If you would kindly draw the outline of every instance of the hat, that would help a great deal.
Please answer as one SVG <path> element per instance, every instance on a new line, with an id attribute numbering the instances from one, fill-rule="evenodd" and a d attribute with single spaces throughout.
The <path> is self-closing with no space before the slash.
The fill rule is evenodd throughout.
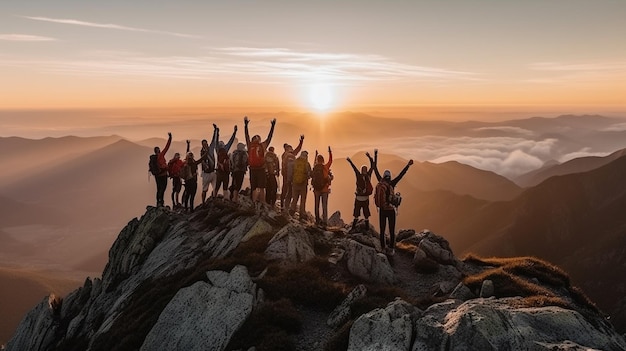
<path id="1" fill-rule="evenodd" d="M 384 173 L 383 177 L 386 178 L 391 178 L 391 171 L 389 170 L 385 170 Z"/>
<path id="2" fill-rule="evenodd" d="M 300 157 L 308 157 L 308 152 L 306 151 L 302 151 L 300 155 Z"/>

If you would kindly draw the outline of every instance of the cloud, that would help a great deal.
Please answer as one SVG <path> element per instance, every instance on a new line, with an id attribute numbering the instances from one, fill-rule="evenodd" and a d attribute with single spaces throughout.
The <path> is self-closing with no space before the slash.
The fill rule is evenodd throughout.
<path id="1" fill-rule="evenodd" d="M 527 136 L 531 136 L 534 135 L 534 132 L 530 130 L 523 128 L 519 127 L 507 126 L 495 126 L 491 127 L 486 127 L 476 128 L 473 130 L 478 131 L 498 131 L 508 133 L 518 134 Z"/>
<path id="2" fill-rule="evenodd" d="M 178 37 L 193 38 L 200 38 L 199 36 L 167 31 L 155 30 L 133 27 L 115 24 L 108 24 L 89 22 L 79 20 L 71 19 L 59 19 L 46 17 L 32 16 L 17 16 L 24 18 L 32 20 L 56 23 L 98 28 L 111 29 L 118 30 L 139 32 L 161 34 L 169 35 Z"/>
<path id="3" fill-rule="evenodd" d="M 585 147 L 578 151 L 573 152 L 565 154 L 558 158 L 558 161 L 562 163 L 569 161 L 576 158 L 587 157 L 595 156 L 596 157 L 603 157 L 608 155 L 610 153 L 604 152 L 592 152 L 590 147 Z"/>
<path id="4" fill-rule="evenodd" d="M 576 72 L 593 71 L 626 71 L 626 62 L 616 61 L 618 62 L 608 62 L 586 63 L 569 63 L 547 62 L 530 63 L 530 69 L 542 71 L 566 71 L 571 72 L 578 71 Z"/>
<path id="5" fill-rule="evenodd" d="M 466 80 L 475 79 L 473 73 L 430 67 L 414 66 L 396 62 L 390 58 L 374 55 L 360 55 L 350 54 L 301 52 L 282 48 L 268 49 L 246 48 L 214 48 L 201 55 L 195 56 L 164 56 L 158 57 L 126 52 L 93 52 L 85 56 L 84 60 L 32 60 L 21 64 L 31 67 L 39 67 L 50 72 L 81 75 L 106 76 L 135 76 L 189 79 L 211 79 L 224 74 L 231 82 L 238 79 L 249 83 L 278 84 L 281 80 L 273 79 L 266 79 L 267 77 L 288 79 L 309 83 L 316 80 L 328 80 L 336 84 L 358 81 L 421 80 Z"/>
<path id="6" fill-rule="evenodd" d="M 31 42 L 52 41 L 56 41 L 57 39 L 49 37 L 39 36 L 35 35 L 19 34 L 0 34 L 0 41 L 14 41 Z"/>
<path id="7" fill-rule="evenodd" d="M 533 71 L 537 71 L 543 73 L 552 75 L 548 77 L 533 78 L 527 79 L 524 82 L 538 84 L 556 84 L 569 83 L 573 81 L 607 81 L 622 80 L 626 74 L 626 61 L 614 61 L 612 62 L 567 63 L 559 62 L 539 62 L 530 64 L 528 68 Z"/>
<path id="8" fill-rule="evenodd" d="M 626 122 L 624 123 L 620 123 L 614 124 L 603 129 L 600 131 L 613 132 L 617 132 L 626 131 Z"/>

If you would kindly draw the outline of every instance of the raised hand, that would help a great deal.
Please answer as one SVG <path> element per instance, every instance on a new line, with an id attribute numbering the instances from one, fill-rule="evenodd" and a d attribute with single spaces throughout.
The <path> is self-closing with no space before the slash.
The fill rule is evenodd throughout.
<path id="1" fill-rule="evenodd" d="M 366 152 L 365 155 L 369 158 L 371 158 L 371 156 L 369 152 Z"/>
<path id="2" fill-rule="evenodd" d="M 376 155 L 378 154 L 378 149 L 374 149 L 375 156 Z"/>
<path id="3" fill-rule="evenodd" d="M 408 165 L 410 166 L 414 164 L 414 162 L 411 158 L 411 160 L 409 160 Z"/>
<path id="4" fill-rule="evenodd" d="M 351 158 L 350 157 L 346 157 L 346 160 L 349 162 L 351 162 Z"/>
<path id="5" fill-rule="evenodd" d="M 328 147 L 328 152 L 331 153 L 332 153 L 331 147 L 329 145 Z"/>
<path id="6" fill-rule="evenodd" d="M 170 132 L 168 132 L 168 137 L 171 138 L 172 138 L 172 133 Z"/>
<path id="7" fill-rule="evenodd" d="M 275 118 L 271 120 L 271 124 L 274 125 L 276 124 L 276 118 Z"/>
<path id="8" fill-rule="evenodd" d="M 187 145 L 190 145 L 190 140 L 186 140 Z"/>
<path id="9" fill-rule="evenodd" d="M 246 115 L 244 118 L 244 121 L 245 125 L 248 125 L 249 121 L 249 119 Z"/>
<path id="10" fill-rule="evenodd" d="M 214 122 L 213 125 L 214 129 L 216 129 L 217 131 L 218 128 L 216 124 Z"/>
<path id="11" fill-rule="evenodd" d="M 238 128 L 236 124 L 234 127 L 234 132 L 237 132 Z"/>
<path id="12" fill-rule="evenodd" d="M 301 133 L 300 138 L 301 141 L 304 140 L 305 137 L 303 133 L 302 135 Z"/>

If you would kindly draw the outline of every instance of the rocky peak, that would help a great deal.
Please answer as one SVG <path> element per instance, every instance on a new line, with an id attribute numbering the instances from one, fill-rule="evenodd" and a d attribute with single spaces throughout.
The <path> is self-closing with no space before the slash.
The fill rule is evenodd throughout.
<path id="1" fill-rule="evenodd" d="M 461 260 L 455 257 L 445 238 L 429 231 L 400 230 L 396 255 L 388 256 L 381 252 L 378 234 L 372 226 L 360 221 L 353 228 L 345 224 L 338 213 L 333 216 L 333 227 L 321 228 L 309 222 L 296 220 L 263 206 L 255 206 L 243 195 L 241 205 L 220 199 L 211 199 L 190 215 L 150 206 L 142 217 L 131 220 L 121 232 L 109 252 L 109 261 L 100 279 L 86 279 L 85 284 L 64 298 L 49 296 L 26 315 L 7 346 L 7 350 L 152 350 L 175 349 L 194 350 L 287 349 L 303 350 L 370 349 L 427 350 L 443 348 L 488 350 L 511 349 L 576 349 L 580 347 L 613 350 L 626 350 L 626 342 L 582 293 L 569 285 L 566 274 L 550 264 L 531 258 L 487 259 L 471 256 Z"/>

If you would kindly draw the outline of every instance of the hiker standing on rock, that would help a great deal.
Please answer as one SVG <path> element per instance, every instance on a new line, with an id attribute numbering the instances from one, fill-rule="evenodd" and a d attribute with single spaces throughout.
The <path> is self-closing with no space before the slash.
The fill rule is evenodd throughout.
<path id="1" fill-rule="evenodd" d="M 352 230 L 355 230 L 358 219 L 362 209 L 366 227 L 369 228 L 369 218 L 371 214 L 369 206 L 369 197 L 373 192 L 373 187 L 371 182 L 371 178 L 374 167 L 374 161 L 368 152 L 366 155 L 370 160 L 370 166 L 369 171 L 366 165 L 362 165 L 360 172 L 349 157 L 347 159 L 355 174 L 356 180 L 356 186 L 354 208 L 353 213 L 354 219 L 352 225 Z"/>
<path id="2" fill-rule="evenodd" d="M 290 207 L 292 196 L 292 185 L 291 178 L 289 175 L 288 169 L 291 165 L 292 168 L 297 155 L 300 151 L 303 145 L 304 135 L 301 135 L 298 146 L 294 149 L 290 144 L 284 143 L 284 151 L 281 156 L 282 166 L 281 170 L 282 176 L 281 203 L 281 209 L 286 212 Z"/>
<path id="3" fill-rule="evenodd" d="M 328 149 L 329 155 L 329 159 L 327 163 L 325 163 L 324 157 L 316 152 L 316 160 L 315 165 L 312 170 L 312 179 L 311 183 L 313 188 L 315 204 L 315 211 L 314 209 L 316 224 L 326 227 L 327 226 L 328 220 L 328 199 L 330 191 L 330 187 L 332 179 L 330 169 L 333 160 L 331 147 L 329 145 Z M 322 216 L 320 219 L 319 207 L 321 201 L 322 208 Z"/>
<path id="4" fill-rule="evenodd" d="M 308 179 L 311 178 L 311 166 L 308 161 L 308 151 L 302 151 L 299 157 L 293 162 L 293 171 L 290 172 L 291 177 L 293 198 L 290 205 L 290 214 L 294 215 L 296 211 L 296 207 L 299 199 L 300 200 L 299 211 L 299 217 L 301 221 L 307 220 L 306 207 L 306 201 L 308 185 Z"/>
<path id="5" fill-rule="evenodd" d="M 168 170 L 168 165 L 165 156 L 170 146 L 172 140 L 172 136 L 171 132 L 168 132 L 168 140 L 163 150 L 158 147 L 154 147 L 154 154 L 150 156 L 149 165 L 149 171 L 154 175 L 157 189 L 156 190 L 156 202 L 158 208 L 164 206 L 164 194 L 167 188 Z"/>
<path id="6" fill-rule="evenodd" d="M 197 172 L 198 166 L 202 163 L 209 157 L 209 153 L 205 153 L 199 160 L 195 160 L 193 152 L 187 152 L 185 163 L 181 170 L 181 176 L 185 181 L 185 190 L 186 194 L 183 198 L 183 203 L 185 211 L 194 211 L 194 201 L 197 190 Z"/>
<path id="7" fill-rule="evenodd" d="M 226 199 L 228 190 L 230 177 L 230 160 L 229 151 L 235 138 L 237 130 L 237 126 L 235 124 L 233 134 L 229 140 L 225 145 L 223 141 L 218 141 L 217 156 L 216 179 L 216 185 L 214 188 L 213 196 L 217 197 L 220 187 L 224 188 L 223 189 L 223 195 Z M 215 128 L 217 132 L 217 140 L 219 140 L 219 128 L 214 124 Z"/>
<path id="8" fill-rule="evenodd" d="M 243 143 L 238 143 L 237 148 L 230 156 L 230 168 L 232 171 L 232 183 L 230 187 L 230 200 L 238 203 L 239 191 L 241 190 L 245 173 L 246 173 L 248 165 L 248 154 Z"/>
<path id="9" fill-rule="evenodd" d="M 203 160 L 202 165 L 202 203 L 204 204 L 206 200 L 207 193 L 210 185 L 213 187 L 211 195 L 215 191 L 216 185 L 215 158 L 215 149 L 217 142 L 217 126 L 213 124 L 214 129 L 212 139 L 209 145 L 206 139 L 202 140 L 201 159 Z"/>
<path id="10" fill-rule="evenodd" d="M 379 182 L 376 187 L 375 192 L 375 201 L 376 205 L 379 209 L 380 237 L 381 248 L 386 249 L 385 231 L 387 222 L 389 223 L 390 241 L 386 251 L 391 255 L 395 255 L 395 232 L 396 210 L 400 203 L 401 198 L 394 193 L 394 189 L 397 184 L 403 177 L 413 163 L 412 158 L 397 177 L 392 179 L 392 174 L 390 170 L 385 170 L 382 178 L 377 168 L 377 160 L 378 150 L 375 150 L 375 157 L 373 161 L 373 168 Z M 369 157 L 371 162 L 371 157 Z"/>
<path id="11" fill-rule="evenodd" d="M 180 204 L 179 198 L 180 192 L 182 188 L 182 180 L 180 176 L 181 170 L 185 163 L 180 159 L 180 153 L 176 152 L 173 157 L 168 163 L 168 172 L 171 179 L 172 177 L 173 188 L 171 196 L 172 202 L 172 208 L 180 207 L 181 203 Z"/>
<path id="12" fill-rule="evenodd" d="M 265 155 L 265 164 L 267 183 L 267 188 L 265 200 L 273 209 L 277 199 L 277 192 L 278 188 L 277 177 L 279 176 L 280 168 L 280 163 L 278 157 L 274 152 L 274 147 L 270 146 L 267 153 Z"/>
<path id="13" fill-rule="evenodd" d="M 253 202 L 259 201 L 264 204 L 265 200 L 266 177 L 265 162 L 265 153 L 271 141 L 276 123 L 276 119 L 271 119 L 271 127 L 267 139 L 262 142 L 260 135 L 254 135 L 250 140 L 248 128 L 249 120 L 246 115 L 244 118 L 246 145 L 248 150 L 248 161 L 250 172 L 251 197 Z"/>

